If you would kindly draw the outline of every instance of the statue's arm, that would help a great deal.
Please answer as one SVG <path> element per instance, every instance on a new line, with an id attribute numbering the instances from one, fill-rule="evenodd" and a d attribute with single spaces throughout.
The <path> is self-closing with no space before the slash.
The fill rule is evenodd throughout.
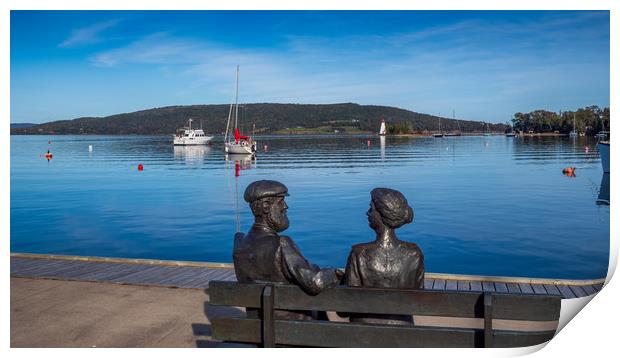
<path id="1" fill-rule="evenodd" d="M 417 288 L 424 289 L 424 280 L 425 272 L 424 261 L 424 257 L 422 253 L 420 252 L 419 264 L 416 271 L 415 283 L 415 287 Z"/>
<path id="2" fill-rule="evenodd" d="M 344 284 L 351 286 L 357 287 L 362 286 L 357 259 L 357 255 L 355 255 L 353 249 L 348 256 L 344 279 Z"/>
<path id="3" fill-rule="evenodd" d="M 315 295 L 321 292 L 322 290 L 336 286 L 339 282 L 339 278 L 334 269 L 327 268 L 321 269 L 316 265 L 310 264 L 303 256 L 300 251 L 290 238 L 283 236 L 281 239 L 281 253 L 285 275 L 287 279 L 299 285 L 307 294 Z"/>

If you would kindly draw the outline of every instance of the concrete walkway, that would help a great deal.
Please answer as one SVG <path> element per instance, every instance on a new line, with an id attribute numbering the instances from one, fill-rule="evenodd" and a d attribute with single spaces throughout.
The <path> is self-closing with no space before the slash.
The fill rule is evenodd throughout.
<path id="1" fill-rule="evenodd" d="M 211 329 L 208 316 L 224 314 L 243 315 L 243 311 L 208 306 L 208 295 L 203 289 L 186 289 L 56 280 L 17 278 L 11 277 L 10 334 L 11 347 L 218 347 L 218 342 L 211 340 Z"/>

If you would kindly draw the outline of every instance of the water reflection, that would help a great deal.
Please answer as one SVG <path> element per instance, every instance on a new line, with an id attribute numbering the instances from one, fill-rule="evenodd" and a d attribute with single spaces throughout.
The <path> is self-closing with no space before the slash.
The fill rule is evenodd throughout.
<path id="1" fill-rule="evenodd" d="M 610 205 L 610 174 L 608 173 L 604 173 L 602 178 L 601 181 L 599 193 L 596 203 L 599 205 Z"/>
<path id="2" fill-rule="evenodd" d="M 183 160 L 189 164 L 198 164 L 202 162 L 205 156 L 209 154 L 212 148 L 208 146 L 174 146 L 174 156 L 175 160 Z"/>
<path id="3" fill-rule="evenodd" d="M 379 136 L 380 142 L 380 147 L 381 159 L 384 160 L 385 158 L 385 150 L 386 140 L 385 136 Z"/>
<path id="4" fill-rule="evenodd" d="M 254 168 L 256 165 L 256 156 L 249 154 L 246 155 L 242 154 L 225 154 L 225 158 L 227 166 L 231 163 L 234 163 L 235 175 L 236 177 L 240 176 L 242 170 L 248 170 Z"/>

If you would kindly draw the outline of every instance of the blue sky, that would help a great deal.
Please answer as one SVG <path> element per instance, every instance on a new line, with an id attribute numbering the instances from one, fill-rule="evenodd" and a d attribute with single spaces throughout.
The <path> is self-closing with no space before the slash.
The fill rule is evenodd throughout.
<path id="1" fill-rule="evenodd" d="M 589 105 L 609 106 L 609 12 L 605 11 L 11 11 L 11 122 L 43 122 L 87 116 L 102 116 L 170 105 L 215 104 L 230 103 L 233 93 L 235 66 L 240 65 L 240 102 L 311 103 L 354 103 L 393 106 L 420 112 L 451 117 L 454 109 L 458 118 L 506 123 L 515 112 L 539 109 L 568 110 Z"/>

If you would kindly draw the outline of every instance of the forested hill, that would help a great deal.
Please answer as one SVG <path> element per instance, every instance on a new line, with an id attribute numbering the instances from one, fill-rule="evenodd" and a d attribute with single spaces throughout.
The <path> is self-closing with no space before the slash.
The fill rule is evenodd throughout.
<path id="1" fill-rule="evenodd" d="M 377 132 L 382 118 L 386 120 L 389 132 L 396 133 L 423 133 L 427 131 L 439 131 L 439 117 L 410 111 L 393 107 L 365 105 L 351 103 L 318 105 L 312 104 L 282 104 L 258 103 L 256 104 L 245 104 L 239 108 L 239 121 L 242 132 L 250 133 L 253 123 L 257 134 L 280 133 L 286 132 L 299 133 L 306 129 L 319 128 L 324 131 L 332 131 L 337 130 L 342 133 Z M 202 126 L 206 133 L 215 134 L 223 133 L 226 128 L 230 105 L 189 105 L 157 108 L 103 117 L 85 117 L 68 120 L 50 122 L 27 128 L 12 128 L 11 134 L 170 134 L 187 123 L 188 118 L 193 118 L 193 128 Z M 441 127 L 443 132 L 459 130 L 466 132 L 484 132 L 484 123 L 479 121 L 469 121 L 441 118 Z M 490 124 L 490 131 L 503 132 L 506 126 L 502 124 Z"/>

